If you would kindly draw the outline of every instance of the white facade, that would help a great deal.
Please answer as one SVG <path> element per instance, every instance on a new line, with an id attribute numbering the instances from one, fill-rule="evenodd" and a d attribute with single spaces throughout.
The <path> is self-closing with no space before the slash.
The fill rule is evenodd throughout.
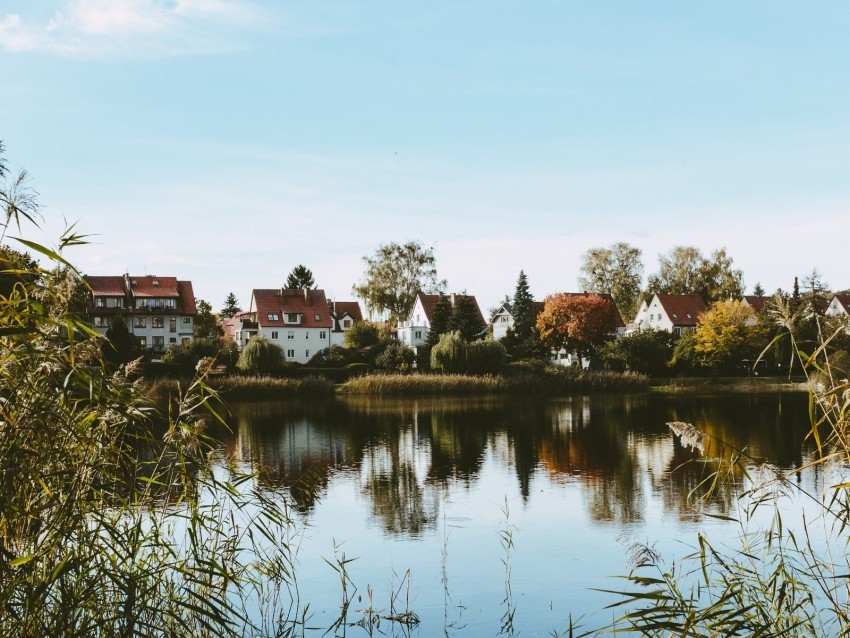
<path id="1" fill-rule="evenodd" d="M 261 325 L 257 333 L 283 349 L 286 361 L 305 363 L 320 350 L 327 348 L 331 345 L 330 336 L 331 332 L 330 328 L 306 328 L 298 326 L 274 327 L 265 327 Z"/>
<path id="2" fill-rule="evenodd" d="M 635 319 L 635 328 L 640 331 L 651 330 L 661 330 L 673 333 L 674 329 L 674 323 L 664 309 L 657 295 L 654 295 L 650 302 L 642 302 Z"/>
<path id="3" fill-rule="evenodd" d="M 397 339 L 406 346 L 413 348 L 420 346 L 425 345 L 430 327 L 430 322 L 424 307 L 422 304 L 421 297 L 417 296 L 415 304 L 408 321 L 400 322 L 397 328 Z"/>
<path id="4" fill-rule="evenodd" d="M 842 316 L 846 318 L 850 318 L 850 295 L 834 295 L 825 313 L 827 316 Z"/>
<path id="5" fill-rule="evenodd" d="M 508 329 L 514 327 L 514 319 L 509 304 L 504 303 L 496 312 L 493 316 L 491 324 L 493 337 L 494 340 L 502 340 L 507 334 Z"/>

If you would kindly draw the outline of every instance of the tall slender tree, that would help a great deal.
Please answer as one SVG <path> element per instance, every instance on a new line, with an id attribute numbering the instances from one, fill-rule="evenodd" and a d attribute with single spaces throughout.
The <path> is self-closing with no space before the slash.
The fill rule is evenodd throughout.
<path id="1" fill-rule="evenodd" d="M 242 310 L 234 293 L 230 291 L 225 300 L 221 312 L 221 316 L 229 318 L 240 312 Z"/>
<path id="2" fill-rule="evenodd" d="M 583 291 L 610 294 L 613 298 L 619 310 L 624 316 L 633 317 L 637 311 L 641 298 L 641 286 L 644 269 L 641 250 L 624 242 L 617 242 L 606 248 L 593 248 L 587 251 L 582 258 L 581 273 L 578 282 Z"/>
<path id="3" fill-rule="evenodd" d="M 460 336 L 467 341 L 472 341 L 480 336 L 485 327 L 481 320 L 470 296 L 463 294 L 455 296 L 455 300 L 454 311 L 451 318 L 450 324 L 451 330 L 459 332 Z"/>
<path id="4" fill-rule="evenodd" d="M 429 331 L 426 340 L 427 345 L 432 347 L 438 343 L 442 335 L 450 330 L 453 310 L 449 297 L 440 292 L 440 297 L 431 312 L 431 319 Z"/>

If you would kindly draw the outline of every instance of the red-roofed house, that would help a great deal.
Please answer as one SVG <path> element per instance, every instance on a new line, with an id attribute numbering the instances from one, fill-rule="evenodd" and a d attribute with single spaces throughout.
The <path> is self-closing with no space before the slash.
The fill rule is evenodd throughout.
<path id="1" fill-rule="evenodd" d="M 354 324 L 363 320 L 362 312 L 358 301 L 346 301 L 342 302 L 332 301 L 328 301 L 328 307 L 331 318 L 333 322 L 333 327 L 331 331 L 331 345 L 337 345 L 344 346 L 344 335 L 347 330 L 351 328 Z"/>
<path id="2" fill-rule="evenodd" d="M 169 345 L 190 343 L 193 339 L 194 319 L 197 313 L 192 283 L 188 281 L 178 281 L 175 277 L 133 276 L 126 274 L 122 276 L 84 276 L 90 291 L 89 303 L 86 312 L 88 319 L 98 331 L 105 334 L 117 316 L 123 318 L 131 334 L 135 336 L 140 347 L 157 352 L 163 352 Z"/>
<path id="3" fill-rule="evenodd" d="M 742 297 L 742 304 L 751 307 L 756 315 L 761 315 L 762 311 L 764 308 L 765 304 L 774 298 L 770 296 L 746 295 Z"/>
<path id="4" fill-rule="evenodd" d="M 415 348 L 419 346 L 425 345 L 430 327 L 433 310 L 441 296 L 437 294 L 428 294 L 420 293 L 417 298 L 408 320 L 398 324 L 397 333 L 398 340 L 409 347 Z M 447 295 L 453 308 L 461 297 L 467 297 L 471 302 L 479 320 L 482 333 L 486 328 L 486 324 L 475 296 L 453 294 Z"/>
<path id="5" fill-rule="evenodd" d="M 648 304 L 645 300 L 641 305 L 636 316 L 634 324 L 636 330 L 662 330 L 679 335 L 685 330 L 693 330 L 697 325 L 699 316 L 707 310 L 705 303 L 699 295 L 655 294 Z"/>
<path id="6" fill-rule="evenodd" d="M 260 335 L 279 345 L 283 350 L 287 361 L 305 363 L 320 350 L 330 346 L 334 322 L 323 290 L 297 289 L 254 289 L 252 294 L 249 310 L 236 315 L 232 333 L 240 348 L 253 336 Z"/>

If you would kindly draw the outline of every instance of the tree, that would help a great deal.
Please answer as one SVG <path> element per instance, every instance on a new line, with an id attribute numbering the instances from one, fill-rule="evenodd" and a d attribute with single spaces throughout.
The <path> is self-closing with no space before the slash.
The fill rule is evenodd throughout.
<path id="1" fill-rule="evenodd" d="M 402 245 L 394 243 L 380 245 L 373 257 L 363 257 L 366 267 L 362 281 L 353 287 L 353 293 L 363 299 L 370 313 L 386 314 L 393 325 L 407 318 L 411 312 L 418 294 L 423 293 L 434 294 L 444 289 L 446 281 L 438 281 L 433 248 L 426 249 L 417 241 L 410 241 Z"/>
<path id="2" fill-rule="evenodd" d="M 615 307 L 609 299 L 595 294 L 578 294 L 558 293 L 547 297 L 543 310 L 537 318 L 537 328 L 544 343 L 549 347 L 555 350 L 565 349 L 570 352 L 576 352 L 579 358 L 585 358 L 594 352 L 596 348 L 610 338 L 616 326 Z"/>
<path id="3" fill-rule="evenodd" d="M 231 318 L 242 310 L 234 293 L 230 291 L 225 300 L 220 314 L 222 317 Z"/>
<path id="4" fill-rule="evenodd" d="M 302 289 L 304 288 L 311 289 L 315 287 L 315 283 L 312 271 L 303 265 L 296 265 L 288 276 L 284 287 L 288 289 Z"/>
<path id="5" fill-rule="evenodd" d="M 765 291 L 761 285 L 759 281 L 754 286 L 752 294 L 755 296 L 765 296 Z"/>
<path id="6" fill-rule="evenodd" d="M 416 356 L 413 350 L 402 343 L 395 341 L 388 344 L 386 348 L 375 358 L 375 367 L 380 370 L 388 372 L 402 372 L 412 370 Z"/>
<path id="7" fill-rule="evenodd" d="M 223 335 L 223 330 L 214 314 L 212 312 L 212 307 L 209 303 L 202 299 L 198 299 L 196 304 L 198 312 L 195 318 L 194 335 L 195 339 L 210 339 L 217 338 Z"/>
<path id="8" fill-rule="evenodd" d="M 620 372 L 628 371 L 641 373 L 653 376 L 659 376 L 668 372 L 668 363 L 672 357 L 676 338 L 672 333 L 662 330 L 645 330 L 621 337 L 604 344 L 600 349 L 600 353 L 604 366 L 609 369 Z"/>
<path id="9" fill-rule="evenodd" d="M 426 340 L 426 344 L 431 348 L 438 343 L 442 335 L 450 330 L 453 312 L 450 298 L 441 292 L 439 299 L 432 309 L 430 327 Z"/>
<path id="10" fill-rule="evenodd" d="M 120 316 L 115 316 L 111 325 L 106 332 L 106 340 L 102 346 L 102 351 L 105 359 L 114 364 L 119 364 L 128 362 L 134 357 L 137 350 L 136 344 L 124 319 Z"/>
<path id="11" fill-rule="evenodd" d="M 6 246 L 0 246 L 0 296 L 8 298 L 16 285 L 29 286 L 37 282 L 36 276 L 38 264 L 28 253 L 19 251 Z"/>
<path id="12" fill-rule="evenodd" d="M 485 328 L 474 305 L 471 297 L 467 295 L 455 295 L 455 302 L 454 311 L 452 314 L 450 322 L 450 329 L 459 332 L 462 338 L 467 341 L 471 341 L 479 337 Z"/>
<path id="13" fill-rule="evenodd" d="M 250 338 L 243 348 L 236 364 L 237 369 L 245 373 L 266 374 L 275 372 L 280 369 L 284 360 L 283 350 L 276 344 L 261 336 L 257 336 Z"/>
<path id="14" fill-rule="evenodd" d="M 758 344 L 752 344 L 750 326 L 756 325 L 756 318 L 752 308 L 737 300 L 717 301 L 702 316 L 693 336 L 693 346 L 695 357 L 700 364 L 715 370 L 740 368 L 742 359 L 754 359 L 759 353 Z"/>
<path id="15" fill-rule="evenodd" d="M 469 343 L 456 331 L 452 331 L 443 334 L 438 344 L 431 349 L 431 367 L 446 373 L 497 374 L 504 366 L 506 359 L 506 351 L 500 342 L 491 340 L 485 341 L 480 340 Z"/>
<path id="16" fill-rule="evenodd" d="M 515 359 L 534 359 L 545 358 L 548 354 L 547 349 L 541 340 L 536 327 L 537 315 L 533 297 L 529 289 L 528 278 L 522 269 L 519 274 L 513 299 L 511 303 L 511 314 L 513 318 L 513 325 L 507 331 L 502 343 L 509 355 Z"/>
<path id="17" fill-rule="evenodd" d="M 814 268 L 811 273 L 802 278 L 802 300 L 807 303 L 812 312 L 818 316 L 823 316 L 829 304 L 830 300 L 829 287 L 818 270 Z"/>
<path id="18" fill-rule="evenodd" d="M 641 300 L 641 286 L 644 269 L 641 250 L 624 242 L 617 242 L 606 248 L 593 248 L 587 251 L 582 258 L 581 273 L 578 282 L 580 287 L 587 292 L 610 294 L 623 316 L 634 317 Z"/>
<path id="19" fill-rule="evenodd" d="M 364 321 L 358 321 L 344 333 L 344 338 L 346 346 L 353 349 L 361 350 L 375 346 L 382 340 L 382 333 L 379 327 L 372 322 Z"/>
<path id="20" fill-rule="evenodd" d="M 699 294 L 707 305 L 719 300 L 740 298 L 743 294 L 743 272 L 732 267 L 732 258 L 727 255 L 724 248 L 713 251 L 710 258 L 704 257 L 698 248 L 677 246 L 667 255 L 659 255 L 659 271 L 648 278 L 648 292 L 652 294 L 656 293 L 679 294 Z"/>

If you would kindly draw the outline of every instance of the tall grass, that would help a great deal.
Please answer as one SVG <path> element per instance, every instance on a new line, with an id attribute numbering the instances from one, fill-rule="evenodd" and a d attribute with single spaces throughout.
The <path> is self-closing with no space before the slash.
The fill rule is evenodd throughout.
<path id="1" fill-rule="evenodd" d="M 334 394 L 335 385 L 324 379 L 311 377 L 301 378 L 285 378 L 261 376 L 233 376 L 207 380 L 207 385 L 225 400 L 270 400 L 300 397 L 328 397 Z M 187 381 L 172 380 L 158 380 L 149 387 L 149 395 L 160 401 L 175 394 Z"/>
<path id="2" fill-rule="evenodd" d="M 562 395 L 613 392 L 641 392 L 647 390 L 647 380 L 644 376 L 628 373 L 580 371 L 574 369 L 551 366 L 538 369 L 517 369 L 502 375 L 490 375 L 478 376 L 454 374 L 416 374 L 412 375 L 390 374 L 367 375 L 350 380 L 339 387 L 339 392 L 349 394 L 399 396 L 455 395 L 524 394 Z"/>
<path id="3" fill-rule="evenodd" d="M 297 600 L 291 525 L 285 501 L 260 489 L 255 477 L 233 468 L 214 472 L 210 459 L 220 453 L 216 442 L 205 435 L 206 426 L 221 411 L 216 394 L 200 379 L 191 382 L 158 414 L 136 380 L 136 363 L 110 373 L 101 357 L 102 338 L 72 312 L 81 279 L 60 252 L 83 239 L 67 232 L 57 251 L 29 242 L 23 243 L 55 268 L 1 266 L 0 275 L 13 284 L 7 296 L 0 295 L 0 605 L 2 634 L 26 637 L 159 636 L 221 636 L 282 635 L 290 629 L 291 601 Z"/>

